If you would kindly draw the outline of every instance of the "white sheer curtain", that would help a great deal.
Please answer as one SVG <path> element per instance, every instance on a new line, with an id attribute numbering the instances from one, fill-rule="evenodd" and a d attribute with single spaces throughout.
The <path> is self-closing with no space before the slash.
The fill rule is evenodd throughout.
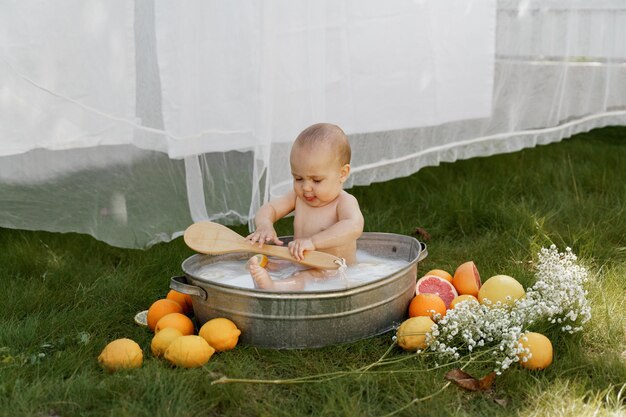
<path id="1" fill-rule="evenodd" d="M 178 236 L 193 221 L 210 219 L 229 224 L 246 222 L 262 202 L 291 187 L 288 160 L 289 144 L 302 128 L 321 120 L 340 124 L 349 135 L 353 148 L 353 172 L 349 185 L 364 185 L 412 174 L 422 167 L 448 161 L 507 152 L 559 140 L 596 127 L 626 122 L 626 1 L 527 0 L 319 1 L 307 0 L 241 1 L 187 1 L 67 0 L 51 3 L 28 1 L 0 3 L 0 227 L 86 233 L 116 246 L 143 247 Z"/>

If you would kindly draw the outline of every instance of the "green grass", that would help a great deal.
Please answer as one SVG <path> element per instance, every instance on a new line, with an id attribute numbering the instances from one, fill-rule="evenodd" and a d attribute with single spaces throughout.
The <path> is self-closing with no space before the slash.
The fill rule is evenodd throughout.
<path id="1" fill-rule="evenodd" d="M 475 261 L 484 279 L 501 272 L 517 277 L 526 287 L 534 281 L 529 264 L 540 247 L 554 242 L 562 249 L 570 245 L 591 272 L 589 289 L 593 318 L 582 333 L 569 335 L 546 329 L 555 347 L 555 363 L 544 372 L 530 372 L 514 366 L 496 379 L 494 393 L 476 394 L 445 385 L 445 368 L 429 370 L 435 366 L 433 358 L 411 356 L 395 347 L 389 355 L 405 361 L 380 369 L 395 372 L 349 375 L 338 379 L 296 385 L 210 384 L 220 377 L 286 379 L 329 372 L 355 370 L 377 360 L 391 346 L 391 333 L 345 345 L 313 350 L 277 351 L 240 345 L 233 351 L 215 355 L 203 369 L 173 369 L 149 355 L 150 333 L 133 324 L 133 315 L 167 293 L 170 276 L 180 274 L 180 263 L 192 253 L 180 239 L 142 251 L 115 248 L 82 235 L 0 229 L 0 285 L 3 290 L 0 305 L 0 416 L 205 416 L 382 415 L 400 410 L 397 415 L 582 416 L 626 415 L 626 320 L 626 185 L 623 166 L 626 159 L 626 127 L 599 129 L 555 144 L 513 153 L 426 168 L 409 177 L 350 190 L 359 199 L 366 221 L 366 230 L 410 234 L 419 226 L 433 235 L 428 244 L 429 257 L 419 265 L 422 272 L 435 267 L 451 271 L 466 259 Z M 143 347 L 145 360 L 142 369 L 106 375 L 95 360 L 106 343 L 118 337 L 131 337 Z M 290 234 L 289 220 L 278 224 L 279 234 Z M 493 400 L 497 398 L 508 402 L 504 408 Z M 235 230 L 245 233 L 243 225 Z"/>

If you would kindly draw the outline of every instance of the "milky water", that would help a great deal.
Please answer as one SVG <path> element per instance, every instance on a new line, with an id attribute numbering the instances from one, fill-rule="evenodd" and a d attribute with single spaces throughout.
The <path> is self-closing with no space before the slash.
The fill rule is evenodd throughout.
<path id="1" fill-rule="evenodd" d="M 409 264 L 409 262 L 401 259 L 393 259 L 376 256 L 361 250 L 357 250 L 357 263 L 329 277 L 304 279 L 304 288 L 300 291 L 318 291 L 341 290 L 371 282 L 390 275 Z M 255 288 L 254 283 L 246 267 L 247 258 L 240 260 L 226 260 L 202 266 L 193 274 L 199 278 L 221 284 L 250 289 Z M 274 281 L 292 279 L 294 274 L 302 270 L 302 266 L 269 258 L 272 263 L 279 264 L 277 269 L 269 270 L 270 275 Z"/>

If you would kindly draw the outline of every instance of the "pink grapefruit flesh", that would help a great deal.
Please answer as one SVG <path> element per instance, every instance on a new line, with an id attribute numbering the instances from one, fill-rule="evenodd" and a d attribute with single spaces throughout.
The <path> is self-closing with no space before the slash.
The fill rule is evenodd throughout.
<path id="1" fill-rule="evenodd" d="M 444 302 L 447 308 L 449 308 L 450 304 L 454 298 L 458 296 L 458 294 L 454 286 L 446 280 L 440 277 L 433 275 L 426 275 L 417 281 L 416 286 L 416 294 L 426 293 L 437 294 Z"/>

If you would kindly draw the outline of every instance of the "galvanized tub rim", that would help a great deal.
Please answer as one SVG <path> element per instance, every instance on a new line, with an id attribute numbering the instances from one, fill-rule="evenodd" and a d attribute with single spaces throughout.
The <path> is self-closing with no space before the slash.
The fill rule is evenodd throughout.
<path id="1" fill-rule="evenodd" d="M 245 288 L 228 284 L 219 283 L 199 277 L 190 270 L 189 265 L 204 257 L 215 257 L 211 255 L 194 254 L 183 261 L 181 267 L 186 276 L 195 280 L 202 282 L 203 287 L 213 287 L 227 293 L 247 296 L 251 295 L 258 298 L 266 298 L 305 299 L 310 298 L 321 299 L 343 298 L 347 295 L 352 295 L 371 290 L 386 285 L 387 283 L 396 279 L 395 274 L 401 272 L 407 272 L 416 264 L 422 260 L 427 256 L 427 248 L 425 244 L 410 236 L 379 232 L 364 232 L 362 238 L 374 239 L 379 238 L 380 240 L 393 238 L 398 239 L 399 237 L 416 246 L 418 252 L 414 259 L 407 261 L 408 264 L 394 272 L 391 276 L 384 276 L 374 281 L 363 283 L 344 289 L 339 288 L 320 290 L 284 291 L 273 291 L 254 288 Z M 244 258 L 243 253 L 230 255 L 233 259 Z M 279 238 L 286 242 L 292 239 L 291 235 Z M 225 255 L 219 255 L 220 259 L 225 259 Z M 255 252 L 249 252 L 251 257 Z"/>

